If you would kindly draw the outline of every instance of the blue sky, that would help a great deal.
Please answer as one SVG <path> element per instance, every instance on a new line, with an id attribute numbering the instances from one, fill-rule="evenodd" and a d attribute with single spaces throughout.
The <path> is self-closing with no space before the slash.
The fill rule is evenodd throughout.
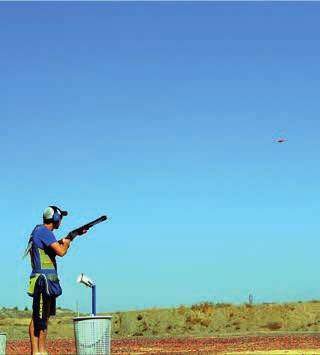
<path id="1" fill-rule="evenodd" d="M 252 293 L 256 302 L 306 300 L 320 298 L 319 274 L 319 144 L 319 37 L 320 3 L 234 2 L 142 2 L 4 3 L 0 5 L 0 90 L 1 148 L 0 205 L 2 225 L 2 281 L 8 291 L 1 293 L 0 304 L 7 307 L 32 305 L 25 291 L 31 267 L 21 256 L 33 226 L 41 221 L 42 210 L 48 205 L 55 204 L 70 211 L 56 235 L 60 238 L 73 228 L 103 214 L 110 215 L 110 222 L 96 227 L 86 236 L 75 241 L 68 255 L 58 262 L 64 293 L 58 305 L 75 309 L 77 302 L 82 311 L 90 311 L 90 291 L 74 282 L 82 271 L 97 282 L 97 308 L 98 312 L 150 307 L 162 307 L 206 301 L 243 303 Z M 274 143 L 281 136 L 289 140 L 283 144 Z"/>

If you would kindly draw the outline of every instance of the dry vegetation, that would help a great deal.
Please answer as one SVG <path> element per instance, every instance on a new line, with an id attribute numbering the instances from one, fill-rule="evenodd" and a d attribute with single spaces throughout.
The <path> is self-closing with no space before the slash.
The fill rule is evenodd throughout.
<path id="1" fill-rule="evenodd" d="M 167 309 L 150 309 L 146 310 L 108 313 L 113 316 L 112 332 L 114 338 L 137 337 L 145 336 L 149 337 L 180 336 L 207 336 L 268 333 L 318 332 L 320 328 L 320 302 L 316 301 L 281 304 L 234 305 L 230 304 L 215 304 L 208 302 L 196 304 L 190 307 L 184 306 Z M 31 311 L 19 311 L 15 309 L 7 309 L 3 308 L 0 312 L 0 331 L 8 332 L 8 339 L 22 339 L 28 337 L 27 328 L 31 315 Z M 59 309 L 57 315 L 50 322 L 50 338 L 73 338 L 73 319 L 76 315 L 74 311 Z"/>

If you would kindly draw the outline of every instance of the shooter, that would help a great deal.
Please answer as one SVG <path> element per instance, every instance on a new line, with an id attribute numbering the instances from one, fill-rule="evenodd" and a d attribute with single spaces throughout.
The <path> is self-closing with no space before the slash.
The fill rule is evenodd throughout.
<path id="1" fill-rule="evenodd" d="M 94 225 L 107 219 L 107 217 L 103 216 L 96 220 L 76 229 L 71 232 L 64 238 L 57 240 L 53 232 L 60 227 L 63 217 L 68 215 L 68 213 L 55 206 L 48 206 L 43 213 L 43 224 L 36 226 L 31 234 L 25 255 L 30 253 L 32 270 L 29 282 L 28 294 L 33 298 L 32 311 L 33 309 L 32 318 L 29 327 L 29 332 L 32 355 L 46 355 L 46 339 L 48 332 L 48 325 L 49 317 L 56 315 L 56 298 L 62 294 L 62 290 L 59 281 L 57 270 L 56 256 L 64 257 L 70 246 L 71 241 L 77 236 L 86 233 L 88 229 Z"/>

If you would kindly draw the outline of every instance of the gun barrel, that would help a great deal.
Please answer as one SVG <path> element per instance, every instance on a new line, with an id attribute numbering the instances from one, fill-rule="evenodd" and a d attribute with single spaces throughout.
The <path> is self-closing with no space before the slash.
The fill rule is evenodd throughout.
<path id="1" fill-rule="evenodd" d="M 88 229 L 95 225 L 104 221 L 107 220 L 107 216 L 105 215 L 104 215 L 99 218 L 79 228 L 84 229 Z M 88 228 L 85 228 L 86 227 Z"/>
<path id="2" fill-rule="evenodd" d="M 75 229 L 76 230 L 71 231 L 67 237 L 68 239 L 72 240 L 78 235 L 84 234 L 83 233 L 83 231 L 89 229 L 95 225 L 104 221 L 107 220 L 107 216 L 105 215 L 104 215 L 100 217 L 99 218 L 84 225 Z"/>

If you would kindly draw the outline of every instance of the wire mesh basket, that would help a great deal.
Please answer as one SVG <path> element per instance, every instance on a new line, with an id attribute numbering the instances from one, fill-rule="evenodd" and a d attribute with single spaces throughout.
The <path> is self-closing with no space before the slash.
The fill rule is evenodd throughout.
<path id="1" fill-rule="evenodd" d="M 0 355 L 5 355 L 6 349 L 6 333 L 0 332 Z"/>
<path id="2" fill-rule="evenodd" d="M 76 350 L 78 355 L 110 355 L 111 351 L 111 332 L 112 316 L 91 316 L 89 317 L 80 317 L 74 318 L 74 330 L 75 336 Z"/>

